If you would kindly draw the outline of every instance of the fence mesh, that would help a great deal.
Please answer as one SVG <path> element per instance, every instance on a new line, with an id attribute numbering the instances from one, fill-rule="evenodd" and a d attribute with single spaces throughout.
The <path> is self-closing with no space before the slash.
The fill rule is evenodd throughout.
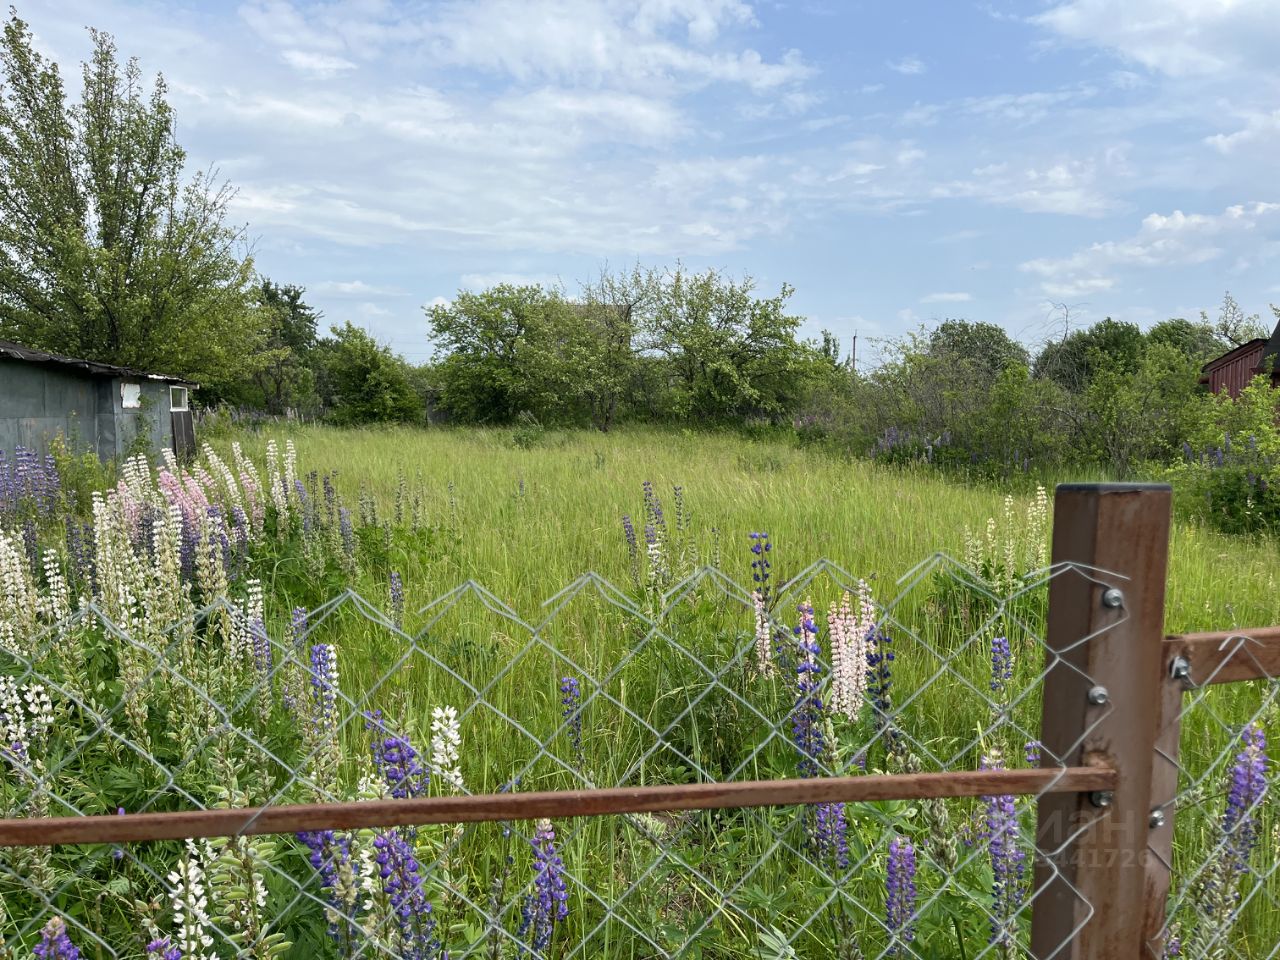
<path id="1" fill-rule="evenodd" d="M 416 796 L 1065 765 L 1038 746 L 1041 686 L 1049 664 L 1043 639 L 1047 583 L 1055 576 L 1096 576 L 1074 565 L 1021 576 L 934 556 L 892 588 L 872 587 L 824 560 L 783 581 L 770 574 L 768 540 L 761 537 L 751 585 L 706 566 L 678 583 L 617 586 L 592 573 L 575 580 L 529 618 L 470 580 L 406 617 L 395 595 L 372 602 L 349 590 L 312 611 L 267 610 L 257 586 L 167 621 L 159 608 L 124 618 L 108 599 L 84 602 L 55 626 L 8 637 L 0 693 L 8 817 L 102 815 Z M 1032 879 L 1035 797 L 999 796 L 413 827 L 139 844 L 8 848 L 0 856 L 6 951 L 19 957 L 65 934 L 86 955 L 429 957 L 1024 957 L 1036 890 Z M 1219 719 L 1209 738 L 1228 763 L 1241 730 L 1225 705 L 1205 703 Z M 1241 898 L 1260 915 L 1270 909 L 1272 865 Z M 1216 769 L 1209 763 L 1190 786 L 1210 802 Z M 1251 936 L 1223 933 L 1238 957 Z"/>
<path id="2" fill-rule="evenodd" d="M 1203 958 L 1255 958 L 1280 956 L 1280 818 L 1276 816 L 1277 765 L 1268 758 L 1268 733 L 1274 730 L 1280 706 L 1280 679 L 1272 670 L 1275 630 L 1267 630 L 1263 640 L 1242 631 L 1214 644 L 1213 656 L 1193 665 L 1183 658 L 1171 662 L 1172 679 L 1183 687 L 1178 751 L 1157 750 L 1156 767 L 1177 772 L 1176 795 L 1156 809 L 1174 824 L 1172 857 L 1157 853 L 1173 874 L 1165 926 L 1161 933 L 1164 955 Z M 1235 673 L 1257 678 L 1240 682 L 1224 682 Z M 1158 946 L 1149 947 L 1151 956 L 1161 955 Z"/>

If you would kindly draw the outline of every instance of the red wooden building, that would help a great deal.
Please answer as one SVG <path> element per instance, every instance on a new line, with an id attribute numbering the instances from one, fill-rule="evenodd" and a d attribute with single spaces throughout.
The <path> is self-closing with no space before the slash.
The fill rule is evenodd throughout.
<path id="1" fill-rule="evenodd" d="M 1200 380 L 1213 393 L 1226 392 L 1234 398 L 1238 396 L 1254 376 L 1270 372 L 1272 387 L 1280 387 L 1280 322 L 1270 338 L 1257 338 L 1239 346 L 1204 365 Z"/>

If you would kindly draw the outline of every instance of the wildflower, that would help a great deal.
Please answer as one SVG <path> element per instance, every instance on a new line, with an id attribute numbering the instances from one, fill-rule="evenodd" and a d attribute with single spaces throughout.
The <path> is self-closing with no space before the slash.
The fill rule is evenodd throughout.
<path id="1" fill-rule="evenodd" d="M 173 888 L 170 901 L 173 909 L 177 946 L 188 960 L 197 960 L 211 956 L 209 949 L 213 943 L 208 912 L 208 902 L 205 891 L 205 875 L 198 849 L 193 841 L 187 840 L 185 854 L 179 861 L 176 869 L 168 875 L 167 880 Z"/>
<path id="2" fill-rule="evenodd" d="M 582 770 L 584 763 L 582 736 L 582 716 L 580 711 L 581 695 L 578 679 L 571 677 L 563 677 L 560 684 L 562 715 L 568 726 L 568 732 L 576 769 Z"/>
<path id="3" fill-rule="evenodd" d="M 896 752 L 898 744 L 898 734 L 892 719 L 892 665 L 895 655 L 891 647 L 892 639 L 877 628 L 869 633 L 866 658 L 867 664 L 867 677 L 866 698 L 871 703 L 876 720 L 877 735 L 883 736 L 888 753 Z"/>
<path id="4" fill-rule="evenodd" d="M 156 960 L 182 960 L 182 953 L 179 947 L 172 944 L 170 937 L 162 937 L 151 941 L 146 945 L 147 956 Z"/>
<path id="5" fill-rule="evenodd" d="M 890 842 L 886 881 L 886 925 L 890 938 L 890 943 L 887 956 L 909 956 L 907 945 L 914 940 L 916 918 L 915 913 L 916 885 L 916 856 L 914 847 L 908 839 L 896 836 Z"/>
<path id="6" fill-rule="evenodd" d="M 321 887 L 326 893 L 326 914 L 329 920 L 329 934 L 341 942 L 350 939 L 351 931 L 343 919 L 354 911 L 356 895 L 354 884 L 350 882 L 353 877 L 350 838 L 332 830 L 298 832 L 297 837 L 310 851 L 308 859 L 319 878 Z"/>
<path id="7" fill-rule="evenodd" d="M 405 601 L 402 581 L 400 574 L 396 571 L 392 571 L 389 576 L 389 590 L 392 621 L 398 630 L 403 627 Z"/>
<path id="8" fill-rule="evenodd" d="M 427 900 L 419 865 L 410 844 L 399 830 L 392 829 L 376 836 L 373 841 L 374 856 L 381 884 L 391 911 L 391 918 L 397 933 L 399 955 L 406 960 L 425 960 L 435 956 L 438 943 L 434 936 L 435 926 L 431 903 Z"/>
<path id="9" fill-rule="evenodd" d="M 331 644 L 316 644 L 311 647 L 311 723 L 317 732 L 328 735 L 336 734 L 337 728 L 336 705 L 339 681 L 336 648 Z"/>
<path id="10" fill-rule="evenodd" d="M 991 943 L 997 947 L 1001 956 L 1017 957 L 1017 913 L 1022 905 L 1026 855 L 1019 843 L 1018 819 L 1014 796 L 1008 795 L 983 797 L 985 815 L 982 836 L 987 845 L 993 873 L 992 906 L 990 911 Z M 982 769 L 1003 769 L 1003 760 L 997 750 L 983 757 Z"/>
<path id="11" fill-rule="evenodd" d="M 1002 715 L 1008 710 L 1008 694 L 1013 672 L 1013 661 L 1010 643 L 1006 637 L 1001 636 L 991 639 L 991 666 L 990 689 L 992 693 L 992 709 L 997 715 Z"/>
<path id="12" fill-rule="evenodd" d="M 1024 756 L 1027 764 L 1033 767 L 1037 766 L 1041 763 L 1042 747 L 1041 741 L 1032 739 L 1026 743 L 1024 749 Z"/>
<path id="13" fill-rule="evenodd" d="M 33 948 L 34 955 L 41 960 L 80 960 L 80 951 L 71 941 L 66 929 L 66 925 L 61 917 L 53 916 L 42 929 L 40 942 Z"/>
<path id="14" fill-rule="evenodd" d="M 1222 833 L 1226 843 L 1226 858 L 1234 874 L 1243 874 L 1247 867 L 1250 856 L 1258 841 L 1259 827 L 1257 819 L 1267 788 L 1267 763 L 1265 735 L 1261 725 L 1255 722 L 1248 725 L 1241 734 L 1242 750 L 1237 756 L 1233 766 L 1227 804 L 1222 823 Z"/>
<path id="15" fill-rule="evenodd" d="M 339 521 L 342 549 L 344 557 L 348 563 L 354 562 L 355 548 L 355 543 L 350 510 L 344 506 L 339 508 Z"/>
<path id="16" fill-rule="evenodd" d="M 833 712 L 854 721 L 863 706 L 867 688 L 867 673 L 865 665 L 867 661 L 869 636 L 875 630 L 874 609 L 866 582 L 860 580 L 858 586 L 858 612 L 853 612 L 850 595 L 846 592 L 838 606 L 832 603 L 828 618 L 831 640 L 832 675 L 831 708 Z"/>
<path id="17" fill-rule="evenodd" d="M 535 836 L 532 841 L 534 860 L 533 892 L 526 896 L 522 909 L 522 918 L 518 936 L 522 939 L 527 938 L 528 946 L 540 954 L 550 945 L 555 925 L 568 917 L 568 895 L 563 874 L 563 861 L 556 848 L 556 836 L 553 824 L 546 818 L 537 821 Z"/>
<path id="18" fill-rule="evenodd" d="M 427 771 L 423 768 L 416 750 L 406 738 L 387 730 L 383 722 L 380 711 L 366 713 L 366 728 L 378 731 L 379 736 L 371 746 L 375 766 L 389 789 L 391 797 L 400 799 L 419 796 L 425 792 L 429 777 Z"/>
<path id="19" fill-rule="evenodd" d="M 464 784 L 460 764 L 460 727 L 457 710 L 453 706 L 433 707 L 431 727 L 431 769 L 433 774 L 456 793 L 464 792 Z"/>
<path id="20" fill-rule="evenodd" d="M 821 669 L 818 659 L 820 648 L 817 641 L 812 605 L 803 602 L 797 607 L 802 621 L 796 628 L 798 655 L 796 668 L 797 682 L 797 700 L 792 715 L 792 729 L 794 742 L 799 753 L 798 770 L 801 777 L 813 777 L 819 774 L 819 764 L 824 748 L 824 737 L 822 729 L 823 706 L 819 691 L 819 676 Z"/>
<path id="21" fill-rule="evenodd" d="M 820 861 L 831 863 L 841 872 L 849 867 L 848 826 L 845 803 L 841 802 L 817 804 L 815 814 L 816 827 L 814 833 L 814 845 Z"/>

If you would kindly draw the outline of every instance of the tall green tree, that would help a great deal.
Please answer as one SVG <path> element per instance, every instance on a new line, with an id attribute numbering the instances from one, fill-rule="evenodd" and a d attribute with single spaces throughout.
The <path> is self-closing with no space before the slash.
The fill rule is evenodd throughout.
<path id="1" fill-rule="evenodd" d="M 254 379 L 260 392 L 262 404 L 269 414 L 283 414 L 287 409 L 311 406 L 315 398 L 314 351 L 317 341 L 317 324 L 322 315 L 303 300 L 304 289 L 294 285 L 279 285 L 264 277 L 258 284 L 254 295 L 261 346 L 255 359 Z"/>
<path id="2" fill-rule="evenodd" d="M 251 307 L 252 265 L 241 253 L 242 233 L 227 223 L 230 189 L 200 174 L 184 181 L 185 154 L 174 138 L 174 118 L 162 77 L 147 91 L 136 59 L 120 64 L 112 37 L 92 30 L 93 53 L 83 68 L 80 101 L 70 103 L 58 67 L 35 51 L 29 27 L 13 13 L 5 25 L 0 46 L 0 335 L 52 351 L 191 376 L 219 392 L 242 379 L 243 364 L 255 354 Z"/>
<path id="3" fill-rule="evenodd" d="M 329 416 L 335 423 L 353 425 L 386 422 L 421 422 L 424 414 L 423 405 L 415 384 L 415 373 L 404 359 L 376 341 L 372 335 L 348 322 L 331 328 L 332 337 L 324 339 L 316 346 L 325 366 L 327 384 L 331 391 Z"/>

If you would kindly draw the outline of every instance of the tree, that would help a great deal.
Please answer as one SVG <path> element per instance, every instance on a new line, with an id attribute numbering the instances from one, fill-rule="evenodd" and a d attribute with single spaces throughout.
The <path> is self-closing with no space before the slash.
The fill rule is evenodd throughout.
<path id="1" fill-rule="evenodd" d="M 606 432 L 617 417 L 620 407 L 636 387 L 639 370 L 635 340 L 637 333 L 648 321 L 657 298 L 658 277 L 655 271 L 642 269 L 637 263 L 629 272 L 615 274 L 604 268 L 595 282 L 584 286 L 582 293 L 582 306 L 599 342 L 595 375 L 586 388 L 594 426 Z"/>
<path id="2" fill-rule="evenodd" d="M 1203 321 L 1196 323 L 1179 317 L 1156 323 L 1146 334 L 1147 344 L 1161 344 L 1171 347 L 1187 358 L 1202 364 L 1230 349 L 1233 345 L 1223 339 L 1213 326 Z"/>
<path id="3" fill-rule="evenodd" d="M 1105 363 L 1127 374 L 1132 374 L 1137 370 L 1142 353 L 1143 337 L 1141 330 L 1134 324 L 1114 320 L 1108 317 L 1087 329 L 1070 332 L 1062 341 L 1053 341 L 1045 345 L 1035 362 L 1034 373 L 1036 377 L 1049 377 L 1073 393 L 1084 393 L 1100 364 Z"/>
<path id="4" fill-rule="evenodd" d="M 286 409 L 310 403 L 314 397 L 314 374 L 311 354 L 317 342 L 317 324 L 322 315 L 305 303 L 302 288 L 291 285 L 280 286 L 263 277 L 255 292 L 255 298 L 261 346 L 256 359 L 254 379 L 261 392 L 263 405 L 268 412 L 277 415 L 284 413 Z"/>
<path id="5" fill-rule="evenodd" d="M 1267 337 L 1269 332 L 1261 325 L 1258 314 L 1247 315 L 1228 291 L 1224 296 L 1218 319 L 1214 327 L 1216 333 L 1234 348 L 1252 340 Z M 1207 312 L 1201 311 L 1202 322 L 1208 323 Z"/>
<path id="6" fill-rule="evenodd" d="M 531 285 L 502 284 L 480 292 L 460 291 L 451 304 L 432 306 L 428 311 L 429 326 L 439 354 L 438 374 L 443 406 L 461 421 L 483 423 L 510 423 L 523 412 L 541 419 L 574 422 L 583 419 L 584 407 L 601 375 L 602 354 L 612 346 L 600 334 L 601 311 L 588 311 L 565 300 L 559 291 Z"/>
<path id="7" fill-rule="evenodd" d="M 988 322 L 976 322 L 960 319 L 947 319 L 929 334 L 927 350 L 931 356 L 972 364 L 991 380 L 1010 364 L 1028 365 L 1030 361 L 1026 348 L 1012 339 L 1002 327 Z"/>
<path id="8" fill-rule="evenodd" d="M 182 184 L 185 155 L 174 139 L 174 120 L 161 77 L 147 94 L 136 59 L 120 66 L 111 37 L 92 30 L 93 54 L 83 68 L 81 102 L 69 105 L 58 68 L 35 52 L 29 27 L 13 13 L 0 40 L 0 335 L 56 352 L 190 376 L 218 394 L 242 379 L 241 366 L 252 355 L 251 262 L 238 254 L 242 232 L 225 224 L 232 191 L 201 174 Z"/>
<path id="9" fill-rule="evenodd" d="M 347 321 L 340 327 L 331 327 L 332 337 L 317 345 L 323 357 L 332 393 L 331 419 L 346 426 L 381 422 L 418 422 L 423 416 L 422 402 L 415 388 L 415 378 L 409 365 L 387 347 L 379 344 L 369 333 Z"/>
<path id="10" fill-rule="evenodd" d="M 681 419 L 703 422 L 759 417 L 774 418 L 790 412 L 805 390 L 801 374 L 809 370 L 816 348 L 798 342 L 795 335 L 802 319 L 786 312 L 786 303 L 795 291 L 785 283 L 777 296 L 765 299 L 754 297 L 754 282 L 749 276 L 737 282 L 712 269 L 694 275 L 679 265 L 657 279 L 652 314 L 647 323 L 642 348 L 665 357 L 669 387 L 663 407 Z"/>

